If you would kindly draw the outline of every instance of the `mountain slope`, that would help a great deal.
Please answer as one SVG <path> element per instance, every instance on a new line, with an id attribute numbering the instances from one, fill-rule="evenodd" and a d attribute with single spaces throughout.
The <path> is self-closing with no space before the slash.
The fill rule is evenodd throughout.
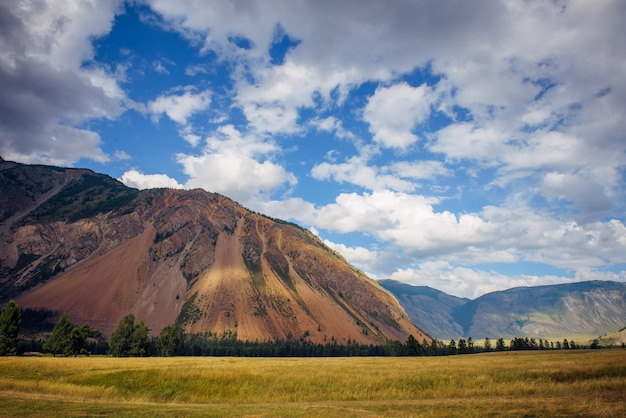
<path id="1" fill-rule="evenodd" d="M 421 328 L 430 335 L 439 339 L 458 338 L 459 335 L 463 335 L 463 328 L 455 320 L 453 316 L 453 311 L 470 300 L 456 297 L 426 286 L 414 286 L 392 280 L 382 280 L 378 283 L 393 294 L 404 308 L 409 316 L 415 323 L 419 323 Z"/>
<path id="2" fill-rule="evenodd" d="M 376 283 L 355 269 L 308 231 L 293 224 L 277 221 L 249 211 L 226 197 L 201 190 L 137 190 L 128 188 L 111 178 L 90 171 L 18 164 L 0 160 L 0 193 L 3 210 L 0 215 L 0 299 L 15 298 L 22 307 L 40 307 L 67 312 L 75 322 L 88 322 L 108 335 L 124 315 L 131 312 L 146 322 L 154 335 L 167 325 L 177 322 L 188 332 L 235 332 L 242 340 L 261 340 L 304 337 L 316 342 L 334 339 L 339 342 L 382 343 L 388 338 L 404 341 L 410 333 L 421 341 L 425 336 L 410 320 L 397 301 Z"/>
<path id="3" fill-rule="evenodd" d="M 571 338 L 588 339 L 615 332 L 622 328 L 626 314 L 626 283 L 597 281 L 545 286 L 516 288 L 484 295 L 474 300 L 458 299 L 426 287 L 392 284 L 388 281 L 380 281 L 381 285 L 393 293 L 403 306 L 413 321 L 420 324 L 433 338 L 445 339 L 471 336 L 477 340 L 485 337 L 496 338 L 510 338 L 524 336 L 553 339 Z"/>
<path id="4" fill-rule="evenodd" d="M 557 338 L 591 338 L 619 330 L 623 325 L 626 314 L 626 283 L 592 281 L 578 283 L 544 286 L 516 288 L 488 294 L 469 302 L 454 312 L 455 320 L 462 325 L 466 335 L 473 335 L 478 337 L 502 335 L 507 336 L 531 336 Z"/>

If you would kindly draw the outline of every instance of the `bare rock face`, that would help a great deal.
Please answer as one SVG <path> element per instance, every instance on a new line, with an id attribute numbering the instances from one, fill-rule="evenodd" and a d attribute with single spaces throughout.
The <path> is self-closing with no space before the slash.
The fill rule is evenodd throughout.
<path id="1" fill-rule="evenodd" d="M 0 209 L 0 303 L 14 297 L 20 306 L 67 312 L 76 323 L 87 322 L 109 335 L 122 317 L 131 312 L 146 322 L 155 336 L 168 324 L 179 323 L 189 333 L 235 333 L 239 339 L 262 341 L 295 337 L 317 342 L 334 340 L 340 343 L 351 341 L 376 344 L 392 339 L 404 341 L 411 334 L 420 341 L 431 339 L 415 326 L 392 296 L 330 249 L 311 233 L 293 224 L 274 220 L 247 210 L 228 198 L 201 190 L 184 191 L 163 189 L 140 191 L 128 188 L 113 179 L 90 171 L 25 165 L 0 160 L 0 195 L 6 204 L 9 196 L 18 196 Z"/>

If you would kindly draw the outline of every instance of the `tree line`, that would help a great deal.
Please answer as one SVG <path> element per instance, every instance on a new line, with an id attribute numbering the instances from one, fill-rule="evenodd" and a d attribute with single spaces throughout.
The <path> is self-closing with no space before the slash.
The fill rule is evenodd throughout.
<path id="1" fill-rule="evenodd" d="M 67 314 L 63 314 L 54 325 L 50 334 L 46 339 L 20 339 L 19 334 L 23 313 L 14 301 L 10 301 L 0 312 L 0 355 L 12 355 L 30 352 L 42 352 L 54 355 L 73 356 L 95 354 L 104 354 L 116 357 L 170 356 L 229 356 L 262 357 L 336 357 L 359 356 L 443 356 L 495 351 L 548 350 L 587 348 L 599 348 L 598 340 L 594 340 L 589 347 L 580 345 L 571 340 L 553 341 L 523 337 L 510 339 L 508 347 L 503 338 L 497 339 L 494 345 L 489 338 L 476 345 L 471 337 L 450 340 L 447 344 L 437 339 L 419 341 L 411 334 L 404 343 L 396 340 L 389 340 L 382 345 L 363 344 L 350 340 L 341 345 L 333 336 L 329 341 L 319 343 L 310 341 L 306 332 L 303 336 L 267 341 L 243 341 L 238 339 L 236 332 L 193 334 L 185 334 L 176 323 L 165 327 L 157 337 L 151 337 L 148 326 L 141 319 L 137 320 L 132 313 L 122 319 L 108 341 L 96 330 L 85 324 L 78 326 L 72 323 Z"/>

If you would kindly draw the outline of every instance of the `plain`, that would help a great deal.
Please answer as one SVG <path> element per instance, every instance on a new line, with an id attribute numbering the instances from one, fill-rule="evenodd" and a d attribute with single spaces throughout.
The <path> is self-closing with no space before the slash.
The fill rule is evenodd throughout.
<path id="1" fill-rule="evenodd" d="M 61 358 L 41 357 L 0 357 L 0 416 L 141 416 L 148 417 L 171 416 L 428 416 L 602 416 L 607 417 L 626 416 L 626 350 L 614 349 L 509 352 L 439 357 L 281 358 L 184 357 L 168 358 L 118 358 L 96 357 Z"/>

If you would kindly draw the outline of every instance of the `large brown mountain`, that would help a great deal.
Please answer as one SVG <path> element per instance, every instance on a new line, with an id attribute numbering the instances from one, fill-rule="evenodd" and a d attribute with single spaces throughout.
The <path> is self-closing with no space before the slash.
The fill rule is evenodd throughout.
<path id="1" fill-rule="evenodd" d="M 351 341 L 377 344 L 389 339 L 405 340 L 411 333 L 420 341 L 429 338 L 413 324 L 393 296 L 328 248 L 313 234 L 293 224 L 271 219 L 247 210 L 228 198 L 199 189 L 190 191 L 159 189 L 140 191 L 125 186 L 112 178 L 86 170 L 22 164 L 0 160 L 0 304 L 13 297 L 21 307 L 44 308 L 66 313 L 77 323 L 88 322 L 108 336 L 126 314 L 131 313 L 144 320 L 154 334 L 176 321 L 189 333 L 235 332 L 241 340 L 264 340 L 306 336 L 313 343 L 334 340 L 340 343 Z"/>

